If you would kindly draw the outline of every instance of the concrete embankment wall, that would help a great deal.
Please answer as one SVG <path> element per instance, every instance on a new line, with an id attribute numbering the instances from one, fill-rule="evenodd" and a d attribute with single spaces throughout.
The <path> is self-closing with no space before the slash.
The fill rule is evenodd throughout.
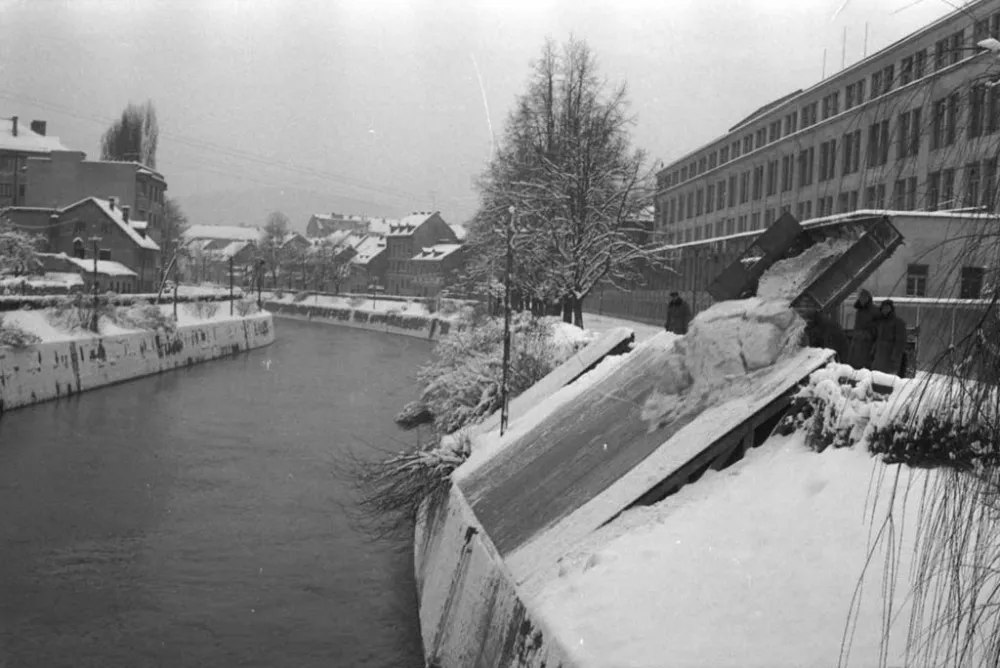
<path id="1" fill-rule="evenodd" d="M 398 334 L 417 338 L 434 339 L 449 332 L 452 325 L 451 320 L 423 315 L 408 315 L 404 313 L 380 313 L 357 309 L 317 305 L 311 305 L 306 301 L 297 303 L 266 301 L 263 307 L 277 317 L 328 324 L 380 332 Z"/>
<path id="2" fill-rule="evenodd" d="M 420 606 L 420 623 L 428 668 L 503 668 L 510 667 L 541 668 L 573 665 L 560 641 L 533 619 L 519 598 L 512 577 L 499 554 L 483 530 L 458 486 L 452 485 L 448 493 L 423 504 L 418 515 L 415 536 L 415 574 Z"/>
<path id="3" fill-rule="evenodd" d="M 130 334 L 73 341 L 43 343 L 21 349 L 0 347 L 0 412 L 202 362 L 223 357 L 269 344 L 275 340 L 271 313 L 261 313 L 247 317 L 179 327 L 174 334 L 147 331 Z"/>

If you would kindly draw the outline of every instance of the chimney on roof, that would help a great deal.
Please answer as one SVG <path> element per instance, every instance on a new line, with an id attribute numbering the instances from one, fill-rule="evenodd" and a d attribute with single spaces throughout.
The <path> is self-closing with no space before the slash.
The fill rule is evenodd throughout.
<path id="1" fill-rule="evenodd" d="M 108 199 L 109 204 L 109 208 L 113 211 L 115 210 L 116 204 L 116 197 L 114 196 L 109 196 Z"/>
<path id="2" fill-rule="evenodd" d="M 47 122 L 42 120 L 31 120 L 30 126 L 32 131 L 39 135 L 45 136 L 47 128 Z"/>
<path id="3" fill-rule="evenodd" d="M 18 117 L 14 115 L 11 119 L 12 123 L 12 136 L 16 137 L 18 134 Z"/>
<path id="4" fill-rule="evenodd" d="M 123 219 L 125 223 L 128 223 L 130 218 L 130 206 L 122 206 L 121 209 Z"/>

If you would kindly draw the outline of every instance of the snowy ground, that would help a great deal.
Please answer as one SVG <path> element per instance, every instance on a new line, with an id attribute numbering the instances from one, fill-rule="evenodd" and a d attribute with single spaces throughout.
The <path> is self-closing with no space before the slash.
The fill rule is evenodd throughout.
<path id="1" fill-rule="evenodd" d="M 38 336 L 42 342 L 51 342 L 92 339 L 96 335 L 86 330 L 67 331 L 54 324 L 49 317 L 47 310 L 30 310 L 28 311 L 13 311 L 0 314 L 0 318 L 4 324 L 16 326 Z M 182 303 L 177 304 L 177 324 L 181 326 L 228 320 L 240 317 L 236 314 L 230 316 L 228 302 L 217 302 L 218 309 L 213 315 L 199 315 L 195 309 L 194 305 Z M 107 318 L 102 318 L 99 323 L 100 336 L 113 336 L 133 333 L 141 330 L 122 327 Z M 169 317 L 173 318 L 173 304 L 160 304 L 160 310 Z"/>
<path id="2" fill-rule="evenodd" d="M 83 286 L 83 281 L 79 274 L 68 272 L 48 272 L 41 276 L 17 277 L 7 276 L 0 279 L 0 293 L 20 294 L 22 286 L 28 286 L 35 290 L 41 291 L 47 289 L 65 289 L 75 286 Z"/>
<path id="3" fill-rule="evenodd" d="M 617 318 L 610 316 L 584 313 L 583 317 L 584 329 L 601 334 L 617 327 L 626 327 L 631 329 L 635 332 L 637 341 L 645 340 L 661 332 L 665 331 L 663 327 Z"/>
<path id="4" fill-rule="evenodd" d="M 607 668 L 678 666 L 804 668 L 837 666 L 848 621 L 854 623 L 849 665 L 877 666 L 883 627 L 883 568 L 889 551 L 875 537 L 888 509 L 895 475 L 918 491 L 929 473 L 884 466 L 859 448 L 811 452 L 798 435 L 771 439 L 732 468 L 706 476 L 658 504 L 629 511 L 597 533 L 563 562 L 561 575 L 550 582 L 531 605 L 574 654 L 579 666 Z M 915 542 L 913 525 L 905 524 L 894 536 L 901 585 L 894 594 L 903 611 L 889 641 L 888 665 L 901 664 L 909 615 L 905 599 Z M 920 494 L 894 499 L 896 517 L 916 518 Z M 873 555 L 859 601 L 852 601 L 871 549 Z"/>

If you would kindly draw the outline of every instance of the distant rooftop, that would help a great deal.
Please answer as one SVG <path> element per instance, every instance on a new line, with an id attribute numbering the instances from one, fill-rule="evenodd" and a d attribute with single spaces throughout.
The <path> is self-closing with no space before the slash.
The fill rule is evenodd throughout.
<path id="1" fill-rule="evenodd" d="M 258 228 L 245 225 L 208 225 L 200 224 L 190 226 L 184 234 L 187 240 L 204 239 L 212 239 L 236 241 L 259 241 L 264 233 Z"/>
<path id="2" fill-rule="evenodd" d="M 49 136 L 34 131 L 29 123 L 20 119 L 18 120 L 16 134 L 14 128 L 14 120 L 0 117 L 0 150 L 5 150 L 32 153 L 48 153 L 52 151 L 68 151 L 69 149 L 62 144 L 58 137 Z"/>

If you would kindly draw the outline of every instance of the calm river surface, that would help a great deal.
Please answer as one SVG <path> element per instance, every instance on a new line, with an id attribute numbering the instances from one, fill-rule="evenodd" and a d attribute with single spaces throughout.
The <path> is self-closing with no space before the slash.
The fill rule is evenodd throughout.
<path id="1" fill-rule="evenodd" d="M 417 393 L 413 373 L 429 358 L 431 347 L 426 341 L 278 319 L 276 344 L 252 353 L 8 413 L 0 421 L 0 668 L 282 667 L 423 667 L 409 542 L 371 542 L 354 524 L 355 492 L 338 466 L 348 449 L 374 456 L 372 445 L 398 449 L 411 438 L 393 425 L 392 416 Z"/>

